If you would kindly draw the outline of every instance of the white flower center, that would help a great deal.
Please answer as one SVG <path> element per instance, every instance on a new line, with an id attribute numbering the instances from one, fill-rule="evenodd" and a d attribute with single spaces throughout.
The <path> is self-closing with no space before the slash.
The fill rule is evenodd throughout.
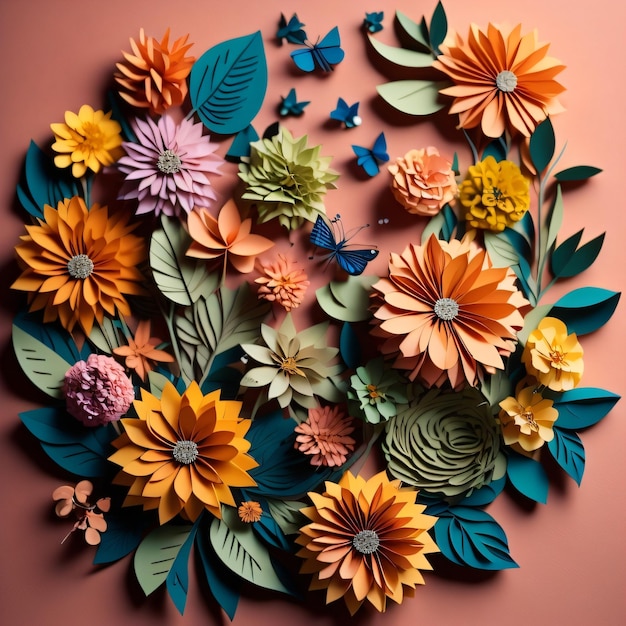
<path id="1" fill-rule="evenodd" d="M 353 546 L 356 551 L 362 554 L 372 554 L 377 550 L 380 544 L 380 540 L 378 534 L 372 530 L 363 530 L 355 535 L 352 541 Z"/>
<path id="2" fill-rule="evenodd" d="M 508 70 L 504 70 L 496 76 L 496 85 L 499 90 L 503 92 L 509 93 L 514 91 L 517 85 L 517 77 L 512 71 Z"/>
<path id="3" fill-rule="evenodd" d="M 175 444 L 172 452 L 174 459 L 179 463 L 187 465 L 194 463 L 199 456 L 197 444 L 193 441 L 185 440 L 181 440 Z"/>
<path id="4" fill-rule="evenodd" d="M 67 270 L 71 277 L 75 279 L 85 279 L 90 276 L 94 269 L 94 264 L 90 258 L 85 254 L 79 254 L 72 257 L 67 264 Z"/>
<path id="5" fill-rule="evenodd" d="M 454 300 L 450 298 L 441 298 L 434 304 L 434 312 L 439 319 L 446 321 L 453 320 L 458 315 L 459 309 L 458 303 Z"/>
<path id="6" fill-rule="evenodd" d="M 157 162 L 157 167 L 162 173 L 171 174 L 179 172 L 181 168 L 182 162 L 179 156 L 169 149 L 167 149 L 159 155 Z"/>

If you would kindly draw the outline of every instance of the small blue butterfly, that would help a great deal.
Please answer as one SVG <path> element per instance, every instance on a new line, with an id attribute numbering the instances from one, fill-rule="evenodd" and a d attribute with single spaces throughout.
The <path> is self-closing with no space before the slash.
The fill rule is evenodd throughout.
<path id="1" fill-rule="evenodd" d="M 382 23 L 381 23 L 384 17 L 384 12 L 383 11 L 379 12 L 365 13 L 364 25 L 369 32 L 373 33 L 381 31 L 383 28 Z"/>
<path id="2" fill-rule="evenodd" d="M 382 131 L 375 141 L 373 148 L 371 149 L 355 145 L 352 145 L 353 150 L 357 157 L 357 164 L 361 166 L 368 175 L 372 177 L 379 173 L 379 164 L 389 161 L 389 156 L 387 152 L 386 139 Z"/>
<path id="3" fill-rule="evenodd" d="M 343 98 L 339 97 L 338 100 L 336 109 L 330 113 L 330 118 L 344 123 L 346 128 L 352 128 L 361 124 L 362 121 L 358 114 L 359 101 L 349 106 Z"/>
<path id="4" fill-rule="evenodd" d="M 356 233 L 367 225 L 357 229 L 346 236 L 339 213 L 329 224 L 322 216 L 318 215 L 310 235 L 310 242 L 315 246 L 330 251 L 325 256 L 329 261 L 334 258 L 340 267 L 349 274 L 354 276 L 359 275 L 363 272 L 369 262 L 378 256 L 379 251 L 373 248 L 365 249 L 354 248 L 348 243 Z M 334 233 L 336 228 L 338 236 Z"/>
<path id="5" fill-rule="evenodd" d="M 298 102 L 297 100 L 295 88 L 292 88 L 286 97 L 283 97 L 279 112 L 281 116 L 293 115 L 298 116 L 302 114 L 304 109 L 311 101 Z"/>
<path id="6" fill-rule="evenodd" d="M 305 25 L 300 22 L 295 12 L 288 22 L 282 13 L 281 14 L 278 31 L 276 35 L 281 45 L 284 38 L 290 43 L 295 44 L 304 44 L 307 38 L 305 31 L 301 28 Z"/>
<path id="7" fill-rule="evenodd" d="M 299 69 L 306 72 L 310 72 L 317 68 L 327 72 L 333 70 L 332 66 L 337 64 L 343 60 L 345 54 L 343 50 L 340 46 L 340 37 L 338 27 L 334 27 L 322 40 L 315 44 L 305 43 L 307 47 L 296 50 L 291 52 L 291 56 Z"/>

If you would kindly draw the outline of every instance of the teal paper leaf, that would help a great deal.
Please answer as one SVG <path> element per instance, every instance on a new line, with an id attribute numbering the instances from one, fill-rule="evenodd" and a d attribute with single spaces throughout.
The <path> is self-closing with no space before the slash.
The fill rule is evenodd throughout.
<path id="1" fill-rule="evenodd" d="M 351 369 L 356 369 L 361 363 L 361 350 L 358 337 L 352 326 L 348 322 L 344 322 L 340 335 L 340 353 L 343 360 L 347 367 Z"/>
<path id="2" fill-rule="evenodd" d="M 585 468 L 585 453 L 583 445 L 580 439 L 576 433 L 563 430 L 555 426 L 553 429 L 554 433 L 554 438 L 547 445 L 550 452 L 556 461 L 567 474 L 574 479 L 576 483 L 580 486 Z"/>
<path id="3" fill-rule="evenodd" d="M 171 599 L 181 615 L 184 613 L 188 592 L 189 577 L 188 566 L 189 558 L 197 530 L 200 518 L 198 519 L 191 530 L 187 538 L 177 554 L 173 564 L 166 577 L 166 587 Z"/>
<path id="4" fill-rule="evenodd" d="M 408 79 L 389 82 L 376 87 L 378 93 L 389 105 L 405 114 L 417 116 L 424 116 L 432 114 L 444 107 L 445 103 L 439 98 L 439 90 L 447 86 L 447 82 L 440 82 L 425 80 L 414 80 Z"/>
<path id="5" fill-rule="evenodd" d="M 517 491 L 531 500 L 545 504 L 547 500 L 549 485 L 548 477 L 544 469 L 540 463 L 530 458 L 517 453 L 511 452 L 507 460 L 507 475 L 512 485 Z"/>
<path id="6" fill-rule="evenodd" d="M 237 161 L 243 157 L 249 157 L 251 152 L 250 143 L 258 140 L 260 137 L 252 125 L 248 125 L 234 136 L 231 145 L 226 154 L 226 158 Z"/>
<path id="7" fill-rule="evenodd" d="M 121 507 L 106 513 L 107 531 L 101 534 L 101 541 L 98 547 L 93 561 L 94 565 L 108 564 L 118 560 L 133 552 L 140 544 L 147 522 L 149 518 L 137 507 Z"/>
<path id="8" fill-rule="evenodd" d="M 606 416 L 620 399 L 619 395 L 603 389 L 590 387 L 586 388 L 581 387 L 562 393 L 554 403 L 554 407 L 559 413 L 557 424 L 560 429 L 578 430 L 593 426 Z"/>
<path id="9" fill-rule="evenodd" d="M 482 154 L 482 160 L 485 160 L 489 156 L 493 156 L 496 161 L 499 162 L 507 159 L 507 147 L 506 143 L 502 137 L 500 137 L 490 142 L 485 148 Z"/>
<path id="10" fill-rule="evenodd" d="M 189 90 L 192 106 L 206 127 L 212 132 L 226 135 L 235 134 L 249 126 L 261 107 L 266 92 L 268 79 L 266 59 L 261 31 L 252 34 L 222 42 L 206 51 L 194 64 L 190 73 Z"/>
<path id="11" fill-rule="evenodd" d="M 444 8 L 440 0 L 434 11 L 430 24 L 430 33 L 429 37 L 431 46 L 435 53 L 439 55 L 439 47 L 446 37 L 448 25 L 447 24 L 447 20 Z"/>
<path id="12" fill-rule="evenodd" d="M 599 168 L 591 166 L 573 166 L 575 167 L 568 168 L 559 172 L 554 175 L 555 179 L 561 182 L 583 181 L 603 171 Z"/>
<path id="13" fill-rule="evenodd" d="M 506 483 L 506 476 L 503 476 L 499 479 L 495 480 L 488 484 L 472 492 L 470 496 L 464 498 L 462 502 L 463 506 L 468 506 L 472 507 L 479 506 L 485 506 L 493 502 L 498 495 L 503 491 Z"/>
<path id="14" fill-rule="evenodd" d="M 122 136 L 125 141 L 134 143 L 138 143 L 137 138 L 128 120 L 128 117 L 123 112 L 120 103 L 120 99 L 116 92 L 110 89 L 107 93 L 107 103 L 111 112 L 111 118 L 120 124 L 122 131 Z"/>
<path id="15" fill-rule="evenodd" d="M 583 229 L 566 240 L 553 251 L 551 258 L 551 264 L 553 275 L 559 278 L 567 278 L 575 276 L 589 268 L 596 259 L 602 247 L 605 235 L 604 233 L 593 239 L 577 249 L 578 244 L 582 235 Z"/>
<path id="16" fill-rule="evenodd" d="M 446 204 L 439 213 L 438 213 L 429 220 L 422 232 L 421 241 L 423 246 L 433 233 L 437 238 L 449 241 L 451 239 L 458 224 L 458 219 L 449 204 Z"/>
<path id="17" fill-rule="evenodd" d="M 529 146 L 530 156 L 533 164 L 539 173 L 545 169 L 552 159 L 555 149 L 555 136 L 553 127 L 549 118 L 547 118 L 537 126 L 530 138 Z"/>
<path id="18" fill-rule="evenodd" d="M 423 18 L 419 24 L 397 9 L 396 14 L 396 20 L 402 31 L 415 43 L 416 47 L 421 49 L 426 52 L 431 52 L 427 26 Z"/>
<path id="19" fill-rule="evenodd" d="M 617 306 L 620 297 L 620 293 L 596 287 L 583 287 L 574 290 L 563 296 L 555 303 L 550 311 L 549 315 L 563 321 L 568 328 L 568 332 L 580 335 L 591 333 L 604 325 L 612 316 Z"/>

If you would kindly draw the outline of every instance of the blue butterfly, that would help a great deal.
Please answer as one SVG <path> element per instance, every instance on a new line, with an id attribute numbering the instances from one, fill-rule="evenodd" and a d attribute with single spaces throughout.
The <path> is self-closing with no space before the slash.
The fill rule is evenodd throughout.
<path id="1" fill-rule="evenodd" d="M 333 70 L 332 66 L 337 64 L 343 60 L 345 54 L 343 50 L 340 46 L 340 37 L 338 27 L 334 27 L 322 40 L 315 44 L 306 44 L 307 47 L 296 50 L 291 52 L 291 56 L 299 69 L 306 72 L 311 72 L 317 67 L 326 72 Z"/>
<path id="2" fill-rule="evenodd" d="M 295 12 L 288 22 L 282 13 L 281 14 L 278 31 L 276 35 L 281 45 L 284 38 L 290 43 L 295 44 L 304 44 L 307 38 L 305 31 L 301 28 L 305 25 L 300 22 Z"/>
<path id="3" fill-rule="evenodd" d="M 349 106 L 344 99 L 339 96 L 336 109 L 330 113 L 330 118 L 344 123 L 346 128 L 352 128 L 361 124 L 362 121 L 358 114 L 359 101 Z"/>
<path id="4" fill-rule="evenodd" d="M 355 145 L 352 145 L 353 150 L 357 157 L 357 164 L 361 166 L 368 175 L 372 177 L 379 173 L 379 164 L 389 161 L 389 156 L 387 152 L 386 139 L 382 131 L 375 141 L 373 148 L 371 149 Z"/>
<path id="5" fill-rule="evenodd" d="M 349 274 L 354 276 L 359 275 L 363 272 L 369 262 L 373 260 L 380 252 L 376 249 L 354 249 L 348 242 L 362 227 L 350 234 L 345 235 L 339 214 L 329 223 L 319 214 L 310 234 L 310 242 L 315 246 L 330 251 L 325 256 L 329 261 L 334 258 L 340 267 Z M 335 233 L 335 226 L 338 234 L 338 238 Z"/>
<path id="6" fill-rule="evenodd" d="M 381 23 L 384 17 L 384 12 L 383 11 L 379 12 L 365 13 L 364 25 L 369 32 L 373 33 L 381 31 L 383 28 L 382 23 Z"/>
<path id="7" fill-rule="evenodd" d="M 296 92 L 294 88 L 292 88 L 286 97 L 283 97 L 279 112 L 281 116 L 292 115 L 297 116 L 302 114 L 304 109 L 311 101 L 297 102 Z"/>

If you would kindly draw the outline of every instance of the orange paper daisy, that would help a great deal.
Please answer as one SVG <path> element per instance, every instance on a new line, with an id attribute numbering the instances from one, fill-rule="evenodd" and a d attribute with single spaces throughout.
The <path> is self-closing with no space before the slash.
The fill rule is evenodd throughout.
<path id="1" fill-rule="evenodd" d="M 137 268 L 146 259 L 146 250 L 142 239 L 132 234 L 135 225 L 129 225 L 127 217 L 120 214 L 110 215 L 106 206 L 93 205 L 89 210 L 81 197 L 75 197 L 59 202 L 57 209 L 45 205 L 43 219 L 38 219 L 39 225 L 26 226 L 27 235 L 22 236 L 16 251 L 24 271 L 11 287 L 29 293 L 30 311 L 44 310 L 44 322 L 52 322 L 58 318 L 64 328 L 70 331 L 78 324 L 88 335 L 95 320 L 102 322 L 105 313 L 112 315 L 121 314 L 127 316 L 132 312 L 123 294 L 136 295 L 143 293 L 143 276 Z"/>
<path id="2" fill-rule="evenodd" d="M 452 78 L 454 85 L 441 90 L 442 94 L 454 97 L 454 101 L 450 109 L 451 114 L 459 113 L 459 128 L 473 128 L 479 126 L 487 137 L 499 138 L 506 131 L 528 137 L 545 117 L 564 111 L 556 97 L 566 89 L 553 78 L 565 68 L 559 61 L 547 55 L 549 44 L 538 44 L 537 30 L 521 36 L 521 24 L 507 31 L 489 23 L 486 33 L 472 23 L 466 43 L 457 33 L 453 44 L 440 46 L 441 54 L 432 65 Z"/>
<path id="3" fill-rule="evenodd" d="M 385 612 L 387 597 L 400 604 L 406 596 L 413 597 L 416 584 L 425 584 L 420 570 L 432 570 L 425 555 L 440 551 L 427 532 L 435 523 L 438 518 L 423 514 L 426 507 L 415 503 L 417 491 L 401 488 L 399 480 L 389 481 L 384 471 L 366 480 L 347 471 L 338 483 L 326 482 L 324 494 L 308 493 L 314 505 L 300 510 L 312 522 L 301 529 L 296 543 L 304 547 L 297 554 L 305 560 L 300 572 L 314 575 L 310 589 L 326 589 L 327 604 L 343 597 L 352 616 L 366 600 L 380 612 Z"/>
<path id="4" fill-rule="evenodd" d="M 236 506 L 230 487 L 247 487 L 257 485 L 247 472 L 258 465 L 247 453 L 251 443 L 244 438 L 251 422 L 240 418 L 239 413 L 241 402 L 220 400 L 219 390 L 204 396 L 197 383 L 193 382 L 181 396 L 170 382 L 164 386 L 160 400 L 142 388 L 142 399 L 134 403 L 139 419 L 122 419 L 125 433 L 112 443 L 118 450 L 109 459 L 123 468 L 116 481 L 130 486 L 124 505 L 143 504 L 144 509 L 158 509 L 160 523 L 164 524 L 180 513 L 193 522 L 205 508 L 221 519 L 221 504 Z"/>

